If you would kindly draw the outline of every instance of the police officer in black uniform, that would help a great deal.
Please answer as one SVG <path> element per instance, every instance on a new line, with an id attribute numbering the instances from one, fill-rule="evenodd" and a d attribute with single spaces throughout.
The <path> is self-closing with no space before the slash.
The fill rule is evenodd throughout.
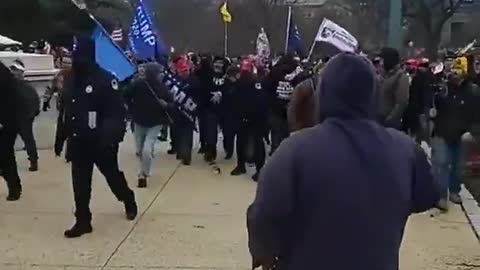
<path id="1" fill-rule="evenodd" d="M 118 200 L 124 203 L 127 220 L 135 220 L 138 211 L 133 191 L 128 186 L 124 173 L 119 170 L 118 159 L 118 147 L 124 136 L 126 127 L 125 119 L 126 115 L 125 104 L 117 82 L 112 75 L 98 66 L 95 62 L 95 44 L 89 37 L 78 38 L 77 46 L 73 54 L 72 77 L 66 80 L 65 97 L 65 129 L 67 133 L 72 161 L 72 173 L 73 187 L 76 210 L 76 222 L 74 226 L 65 232 L 65 237 L 70 238 L 80 237 L 84 234 L 92 232 L 91 220 L 92 216 L 89 206 L 91 195 L 92 175 L 94 164 L 105 177 L 110 188 Z"/>
<path id="2" fill-rule="evenodd" d="M 6 181 L 9 193 L 7 199 L 9 201 L 16 201 L 20 198 L 22 191 L 21 181 L 18 172 L 14 149 L 15 141 L 19 131 L 19 121 L 18 116 L 20 110 L 25 110 L 19 101 L 20 99 L 15 87 L 15 79 L 9 69 L 0 62 L 0 85 L 2 89 L 0 101 L 0 174 Z"/>

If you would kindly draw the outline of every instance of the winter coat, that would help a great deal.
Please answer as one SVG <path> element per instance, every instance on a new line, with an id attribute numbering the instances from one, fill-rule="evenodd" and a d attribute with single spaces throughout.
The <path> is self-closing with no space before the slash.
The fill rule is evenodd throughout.
<path id="1" fill-rule="evenodd" d="M 278 65 L 273 67 L 271 71 L 263 81 L 262 85 L 268 95 L 269 108 L 271 112 L 287 120 L 287 108 L 290 98 L 291 93 L 293 93 L 294 88 L 298 82 L 296 80 L 295 82 L 285 79 L 287 75 L 295 71 L 296 66 L 282 65 Z"/>
<path id="2" fill-rule="evenodd" d="M 439 198 L 437 186 L 434 182 L 426 156 L 409 137 L 396 130 L 383 128 L 375 119 L 376 110 L 375 77 L 372 65 L 364 58 L 350 54 L 340 54 L 332 59 L 323 71 L 319 95 L 319 118 L 324 121 L 315 127 L 302 130 L 284 141 L 261 171 L 255 200 L 248 210 L 247 219 L 250 251 L 257 265 L 274 262 L 279 270 L 320 269 L 348 270 L 355 269 L 382 270 L 399 270 L 399 251 L 407 219 L 413 213 L 425 211 L 433 207 Z"/>
<path id="3" fill-rule="evenodd" d="M 261 82 L 250 76 L 241 77 L 235 84 L 232 94 L 233 105 L 231 109 L 232 109 L 236 126 L 240 125 L 240 123 L 245 122 L 251 123 L 259 127 L 265 128 L 268 110 L 266 94 L 262 86 Z"/>
<path id="4" fill-rule="evenodd" d="M 302 82 L 296 86 L 288 106 L 287 114 L 289 125 L 290 130 L 293 132 L 306 128 L 313 127 L 316 123 L 315 111 L 316 107 L 315 93 L 317 85 L 319 79 L 319 75 L 315 74 L 314 76 L 307 79 Z"/>
<path id="5" fill-rule="evenodd" d="M 400 128 L 403 115 L 408 104 L 409 96 L 409 80 L 404 70 L 398 67 L 387 73 L 385 77 L 381 79 L 379 87 L 379 95 L 380 99 L 379 103 L 380 107 L 380 119 L 383 124 L 388 127 Z"/>
<path id="6" fill-rule="evenodd" d="M 23 109 L 19 111 L 18 117 L 19 121 L 30 121 L 34 119 L 40 112 L 40 98 L 35 88 L 26 81 L 17 79 L 15 85 L 16 90 L 20 96 L 22 105 L 21 105 Z"/>
<path id="7" fill-rule="evenodd" d="M 146 78 L 136 78 L 128 85 L 125 91 L 125 99 L 133 121 L 138 124 L 145 127 L 152 127 L 160 125 L 168 125 L 170 122 L 169 115 L 167 111 L 168 104 L 172 102 L 172 98 L 168 90 L 159 77 L 162 73 L 161 67 L 157 64 L 147 64 L 145 68 Z"/>
<path id="8" fill-rule="evenodd" d="M 434 135 L 442 138 L 449 143 L 456 143 L 460 142 L 463 135 L 470 130 L 477 114 L 476 111 L 479 108 L 475 106 L 477 98 L 474 94 L 474 85 L 468 81 L 464 81 L 458 88 L 450 85 L 447 95 L 436 94 L 435 101 L 436 115 L 434 119 Z"/>
<path id="9" fill-rule="evenodd" d="M 18 117 L 19 113 L 22 109 L 20 96 L 16 90 L 15 84 L 15 80 L 9 69 L 0 62 L 0 89 L 1 93 L 0 104 L 0 169 L 3 165 L 4 159 L 8 154 L 8 151 L 12 151 L 18 132 L 19 124 Z"/>

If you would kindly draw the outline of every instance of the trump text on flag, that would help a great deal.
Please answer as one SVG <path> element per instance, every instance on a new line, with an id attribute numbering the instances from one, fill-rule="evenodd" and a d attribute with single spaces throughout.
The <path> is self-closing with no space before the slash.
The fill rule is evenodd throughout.
<path id="1" fill-rule="evenodd" d="M 137 38 L 141 37 L 147 45 L 148 44 L 155 47 L 156 44 L 156 39 L 154 31 L 150 28 L 151 25 L 149 21 L 149 17 L 144 13 L 144 9 L 139 5 L 136 10 L 137 14 L 132 25 L 132 34 Z"/>

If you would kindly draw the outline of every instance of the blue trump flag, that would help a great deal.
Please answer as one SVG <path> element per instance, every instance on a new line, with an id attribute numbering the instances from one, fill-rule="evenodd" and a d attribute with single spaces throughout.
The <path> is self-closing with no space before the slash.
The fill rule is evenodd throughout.
<path id="1" fill-rule="evenodd" d="M 92 38 L 95 42 L 95 52 L 96 62 L 100 67 L 113 74 L 119 81 L 123 81 L 128 78 L 134 75 L 136 71 L 136 67 L 128 58 L 124 53 L 121 48 L 118 47 L 111 38 L 99 24 L 95 29 L 92 35 Z"/>
<path id="2" fill-rule="evenodd" d="M 135 16 L 130 29 L 129 37 L 129 41 L 132 52 L 136 59 L 143 61 L 153 60 L 154 59 L 159 60 L 165 57 L 168 57 L 168 52 L 165 45 L 150 16 L 147 0 L 140 0 L 135 12 Z"/>
<path id="3" fill-rule="evenodd" d="M 290 24 L 289 28 L 288 39 L 288 45 L 287 49 L 288 53 L 295 54 L 302 58 L 305 57 L 305 48 L 303 39 L 299 31 L 297 26 L 293 22 L 293 18 L 291 18 L 289 24 Z"/>

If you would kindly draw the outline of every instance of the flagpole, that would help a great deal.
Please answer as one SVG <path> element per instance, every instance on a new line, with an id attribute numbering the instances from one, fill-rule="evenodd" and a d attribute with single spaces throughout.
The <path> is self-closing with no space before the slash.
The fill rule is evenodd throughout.
<path id="1" fill-rule="evenodd" d="M 228 55 L 228 23 L 226 22 L 224 22 L 224 56 L 227 57 Z"/>
<path id="2" fill-rule="evenodd" d="M 286 32 L 285 50 L 285 53 L 288 53 L 289 37 L 290 30 L 291 24 L 292 10 L 292 6 L 289 6 L 288 9 L 287 23 Z"/>
<path id="3" fill-rule="evenodd" d="M 316 44 L 316 41 L 314 41 L 309 51 L 308 58 L 307 56 L 307 61 L 311 60 L 310 59 Z"/>
<path id="4" fill-rule="evenodd" d="M 106 30 L 100 22 L 89 12 L 85 3 L 77 3 L 77 1 L 75 0 L 71 0 L 71 1 L 79 10 L 83 11 L 88 15 L 90 19 L 94 21 L 100 30 L 111 40 L 113 45 L 119 49 L 125 56 L 125 53 L 123 49 L 113 40 L 111 36 Z M 127 57 L 132 64 L 134 63 Z"/>
<path id="5" fill-rule="evenodd" d="M 311 47 L 308 55 L 307 60 L 310 60 L 312 54 L 316 44 L 317 43 L 316 38 L 318 34 L 318 32 L 317 32 L 316 36 L 315 36 Z M 322 22 L 319 27 L 319 32 L 323 27 L 326 22 L 325 17 L 322 21 Z"/>

